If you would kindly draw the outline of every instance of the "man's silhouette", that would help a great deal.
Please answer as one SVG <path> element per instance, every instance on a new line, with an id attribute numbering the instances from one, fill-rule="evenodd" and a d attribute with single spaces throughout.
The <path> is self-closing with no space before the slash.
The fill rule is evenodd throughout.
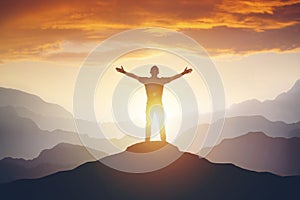
<path id="1" fill-rule="evenodd" d="M 179 74 L 169 77 L 158 77 L 159 71 L 158 67 L 157 66 L 153 66 L 150 71 L 151 75 L 151 77 L 140 77 L 132 73 L 126 72 L 122 66 L 120 68 L 116 68 L 117 71 L 137 80 L 143 84 L 145 85 L 146 92 L 147 96 L 146 117 L 146 137 L 145 141 L 150 142 L 152 121 L 154 115 L 155 113 L 158 119 L 160 130 L 160 136 L 162 141 L 165 142 L 166 140 L 165 128 L 164 123 L 164 111 L 162 101 L 162 96 L 163 92 L 164 84 L 168 83 L 188 73 L 192 73 L 192 69 L 185 68 L 183 72 Z"/>

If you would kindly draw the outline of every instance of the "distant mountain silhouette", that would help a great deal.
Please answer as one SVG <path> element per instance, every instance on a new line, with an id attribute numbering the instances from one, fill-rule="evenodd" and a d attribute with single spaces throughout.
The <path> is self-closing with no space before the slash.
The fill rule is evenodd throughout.
<path id="1" fill-rule="evenodd" d="M 24 107 L 13 107 L 19 116 L 30 119 L 36 123 L 40 129 L 45 130 L 52 131 L 58 129 L 62 130 L 75 132 L 76 130 L 73 118 L 66 118 L 49 116 L 46 114 L 42 114 L 31 111 Z"/>
<path id="2" fill-rule="evenodd" d="M 206 137 L 206 146 L 213 146 L 220 143 L 224 139 L 233 138 L 241 136 L 246 134 L 250 132 L 263 132 L 270 137 L 283 137 L 285 138 L 300 137 L 300 122 L 288 124 L 280 121 L 272 122 L 261 116 L 240 116 L 236 117 L 229 117 L 225 119 L 223 128 L 220 137 L 216 144 L 213 137 Z M 199 125 L 197 131 L 197 135 L 204 136 L 208 129 L 208 128 L 212 128 L 219 125 L 220 121 L 218 120 L 210 126 L 207 124 L 203 124 Z M 182 134 L 181 139 L 184 142 L 186 137 L 190 134 L 194 134 L 193 129 L 191 129 Z M 191 149 L 192 153 L 197 153 L 200 149 L 194 148 L 196 149 Z M 181 147 L 180 143 L 178 147 Z"/>
<path id="3" fill-rule="evenodd" d="M 61 129 L 69 131 L 74 131 L 73 117 L 71 113 L 70 113 L 62 107 L 56 104 L 46 102 L 39 97 L 35 95 L 24 92 L 19 90 L 7 88 L 0 87 L 0 97 L 1 95 L 0 103 L 0 107 L 11 106 L 15 108 L 17 112 L 21 117 L 25 117 L 30 119 L 34 121 L 40 128 L 46 130 L 50 130 Z"/>
<path id="4" fill-rule="evenodd" d="M 51 131 L 40 130 L 36 124 L 32 120 L 22 117 L 18 116 L 16 112 L 13 107 L 7 106 L 9 107 L 0 107 L 0 159 L 7 157 L 30 159 L 37 157 L 42 150 L 51 148 L 56 145 L 60 143 L 67 143 L 81 145 L 82 143 L 81 139 L 84 139 L 86 145 L 91 148 L 101 151 L 104 151 L 109 154 L 116 153 L 115 148 L 112 148 L 109 141 L 105 139 L 93 138 L 86 135 L 82 135 L 80 140 L 78 133 L 59 130 Z M 118 139 L 112 139 L 113 142 L 119 144 L 119 148 L 125 149 L 126 145 L 131 144 L 136 140 L 125 137 Z"/>
<path id="5" fill-rule="evenodd" d="M 263 132 L 267 135 L 271 137 L 283 137 L 285 138 L 300 137 L 300 122 L 288 124 L 284 122 L 280 121 L 275 121 L 275 122 L 267 120 L 265 117 L 259 116 L 239 116 L 237 117 L 230 117 L 226 118 L 224 124 L 222 132 L 222 137 L 225 138 L 234 138 L 248 133 L 249 132 Z"/>
<path id="6" fill-rule="evenodd" d="M 232 163 L 240 167 L 254 171 L 258 171 L 263 172 L 263 171 L 270 172 L 280 175 L 285 176 L 296 175 L 300 175 L 300 161 L 299 157 L 300 149 L 300 138 L 292 138 L 288 139 L 284 138 L 272 138 L 267 136 L 261 132 L 257 132 L 253 133 L 249 133 L 245 135 L 232 139 L 225 139 L 210 152 L 206 158 L 213 162 L 222 163 Z"/>
<path id="7" fill-rule="evenodd" d="M 300 182 L 300 177 L 281 177 L 267 173 L 261 173 L 253 172 L 239 168 L 231 164 L 214 164 L 193 154 L 184 153 L 180 158 L 170 165 L 157 171 L 147 173 L 137 174 L 128 173 L 117 171 L 108 167 L 100 162 L 90 162 L 82 165 L 73 170 L 57 173 L 43 178 L 32 180 L 22 180 L 11 183 L 0 185 L 0 189 L 1 197 L 8 199 L 247 199 L 299 199 L 300 195 L 298 189 Z M 155 148 L 149 148 L 149 144 L 138 144 L 128 148 L 128 151 L 139 152 L 151 151 L 163 145 L 158 145 L 156 141 Z M 115 163 L 123 157 L 127 153 L 125 152 L 116 155 L 110 156 L 111 160 L 116 159 Z M 180 153 L 176 147 L 169 147 L 166 152 L 175 153 Z M 160 153 L 158 150 L 156 162 L 163 162 L 160 158 Z M 135 163 L 141 163 L 140 158 L 136 159 L 132 158 Z M 148 154 L 142 154 L 146 158 Z"/>
<path id="8" fill-rule="evenodd" d="M 53 147 L 59 143 L 64 142 L 75 144 L 81 144 L 78 136 L 76 133 L 60 131 L 61 130 L 52 131 L 52 132 L 40 130 L 37 126 L 32 120 L 18 116 L 15 110 L 11 107 L 0 107 L 0 158 L 6 157 L 27 158 L 34 158 L 39 154 L 41 150 Z"/>
<path id="9" fill-rule="evenodd" d="M 0 106 L 8 106 L 19 107 L 23 107 L 33 112 L 51 117 L 64 118 L 72 118 L 72 115 L 62 107 L 56 104 L 54 104 L 46 102 L 39 97 L 35 95 L 24 92 L 19 90 L 7 88 L 0 87 L 0 91 L 1 97 L 0 102 Z"/>
<path id="10" fill-rule="evenodd" d="M 57 145 L 51 149 L 43 150 L 38 157 L 31 160 L 18 159 L 10 158 L 5 158 L 0 161 L 0 182 L 8 182 L 19 179 L 30 178 L 36 178 L 48 175 L 59 171 L 72 169 L 86 162 L 90 161 L 94 161 L 105 156 L 106 154 L 102 152 L 93 149 L 89 149 L 89 151 L 93 152 L 93 156 L 82 146 L 62 143 Z M 96 158 L 92 157 L 96 155 Z"/>
<path id="11" fill-rule="evenodd" d="M 5 88 L 0 88 L 0 97 L 1 95 L 0 103 L 0 107 L 9 107 L 16 112 L 18 116 L 32 120 L 41 130 L 45 130 L 52 131 L 59 130 L 73 132 L 77 132 L 77 129 L 72 114 L 66 110 L 62 107 L 56 104 L 46 102 L 39 97 L 38 96 L 21 91 L 13 89 Z M 76 119 L 77 127 L 80 126 L 80 130 L 81 134 L 86 134 L 90 137 L 100 138 L 98 133 L 96 133 L 98 129 L 98 123 L 92 122 L 85 119 Z M 103 123 L 102 127 L 106 126 L 107 127 L 116 126 L 111 123 Z M 104 139 L 104 137 L 101 138 Z"/>
<path id="12" fill-rule="evenodd" d="M 256 115 L 261 115 L 272 121 L 283 121 L 289 123 L 297 122 L 300 121 L 300 80 L 298 80 L 290 90 L 279 95 L 273 100 L 267 100 L 262 102 L 254 99 L 250 100 L 237 104 L 232 105 L 227 112 L 227 116 L 231 117 L 233 116 Z"/>

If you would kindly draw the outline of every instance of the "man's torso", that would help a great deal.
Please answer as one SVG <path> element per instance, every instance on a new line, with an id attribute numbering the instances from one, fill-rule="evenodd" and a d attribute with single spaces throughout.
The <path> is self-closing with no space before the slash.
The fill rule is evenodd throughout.
<path id="1" fill-rule="evenodd" d="M 169 80 L 168 78 L 164 78 L 154 77 L 156 78 L 150 77 L 141 77 L 139 81 L 145 85 L 146 92 L 147 96 L 147 103 L 148 105 L 153 104 L 162 104 L 162 99 L 164 84 L 168 82 Z"/>
<path id="2" fill-rule="evenodd" d="M 145 84 L 145 86 L 147 97 L 147 104 L 162 104 L 162 100 L 163 88 L 164 86 L 160 84 L 154 83 L 147 83 L 149 84 Z"/>

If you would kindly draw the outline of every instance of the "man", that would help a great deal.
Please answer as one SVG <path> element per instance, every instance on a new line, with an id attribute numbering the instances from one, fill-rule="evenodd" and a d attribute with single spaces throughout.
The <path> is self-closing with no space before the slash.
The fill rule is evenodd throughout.
<path id="1" fill-rule="evenodd" d="M 132 73 L 126 72 L 122 66 L 120 68 L 116 68 L 117 71 L 137 80 L 141 83 L 145 85 L 146 92 L 147 96 L 146 117 L 146 136 L 145 140 L 146 142 L 150 142 L 151 133 L 152 119 L 155 113 L 158 119 L 160 130 L 160 136 L 162 141 L 166 143 L 166 138 L 164 120 L 164 111 L 162 101 L 162 96 L 163 92 L 164 84 L 168 83 L 188 73 L 192 73 L 192 69 L 185 68 L 183 72 L 179 74 L 169 77 L 158 77 L 159 71 L 159 70 L 157 66 L 153 66 L 150 71 L 151 76 L 149 77 L 140 77 Z"/>

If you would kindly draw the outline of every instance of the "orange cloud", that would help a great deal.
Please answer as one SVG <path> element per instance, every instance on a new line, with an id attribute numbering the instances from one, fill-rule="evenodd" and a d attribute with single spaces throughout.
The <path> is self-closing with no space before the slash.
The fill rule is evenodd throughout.
<path id="1" fill-rule="evenodd" d="M 189 29 L 181 30 L 186 34 L 197 40 L 201 44 L 212 54 L 217 55 L 215 54 L 229 53 L 240 54 L 251 53 L 259 51 L 266 51 L 270 50 L 283 51 L 299 50 L 300 44 L 299 36 L 300 34 L 300 25 L 293 25 L 280 29 L 272 29 L 261 32 L 256 32 L 255 30 L 239 28 L 220 27 L 216 27 L 211 29 L 201 30 Z"/>
<path id="2" fill-rule="evenodd" d="M 279 0 L 271 0 L 267 1 L 257 0 L 245 0 L 237 1 L 233 2 L 232 0 L 223 0 L 222 3 L 217 6 L 219 10 L 220 10 L 231 13 L 249 14 L 254 13 L 259 13 L 263 14 L 265 13 L 270 14 L 274 14 L 274 11 L 281 7 L 292 5 L 294 5 L 300 2 L 299 0 L 289 0 L 285 1 Z"/>
<path id="3" fill-rule="evenodd" d="M 298 34 L 300 6 L 300 0 L 272 0 L 268 1 L 260 0 L 242 0 L 238 1 L 224 0 L 218 0 L 162 1 L 157 0 L 132 2 L 128 0 L 100 1 L 92 0 L 88 1 L 80 0 L 57 0 L 47 1 L 29 0 L 25 1 L 19 0 L 5 0 L 0 2 L 0 24 L 1 28 L 0 37 L 1 44 L 0 49 L 1 54 L 0 59 L 38 58 L 45 52 L 59 50 L 60 46 L 64 41 L 83 42 L 98 42 L 117 32 L 127 29 L 149 26 L 158 26 L 188 32 L 200 42 L 207 31 L 213 35 L 206 35 L 204 43 L 207 48 L 213 49 L 217 52 L 221 52 L 227 49 L 233 49 L 234 51 L 261 50 L 277 44 L 268 44 L 269 40 L 261 40 L 262 35 L 268 35 L 272 38 L 280 32 L 282 42 L 275 47 L 283 50 L 288 48 L 282 48 L 281 44 L 286 39 L 288 44 L 294 43 L 289 48 L 299 48 L 299 42 L 295 34 Z M 250 44 L 242 47 L 239 41 L 246 41 L 250 38 L 244 33 L 251 33 L 252 41 L 260 40 L 260 45 L 255 48 Z M 294 33 L 293 37 L 287 38 L 291 33 L 289 27 L 293 27 Z M 239 38 L 235 37 L 227 42 L 226 38 L 232 38 L 237 30 Z M 219 33 L 221 29 L 225 34 Z M 295 39 L 293 43 L 290 38 Z M 214 27 L 223 27 L 218 29 Z"/>

